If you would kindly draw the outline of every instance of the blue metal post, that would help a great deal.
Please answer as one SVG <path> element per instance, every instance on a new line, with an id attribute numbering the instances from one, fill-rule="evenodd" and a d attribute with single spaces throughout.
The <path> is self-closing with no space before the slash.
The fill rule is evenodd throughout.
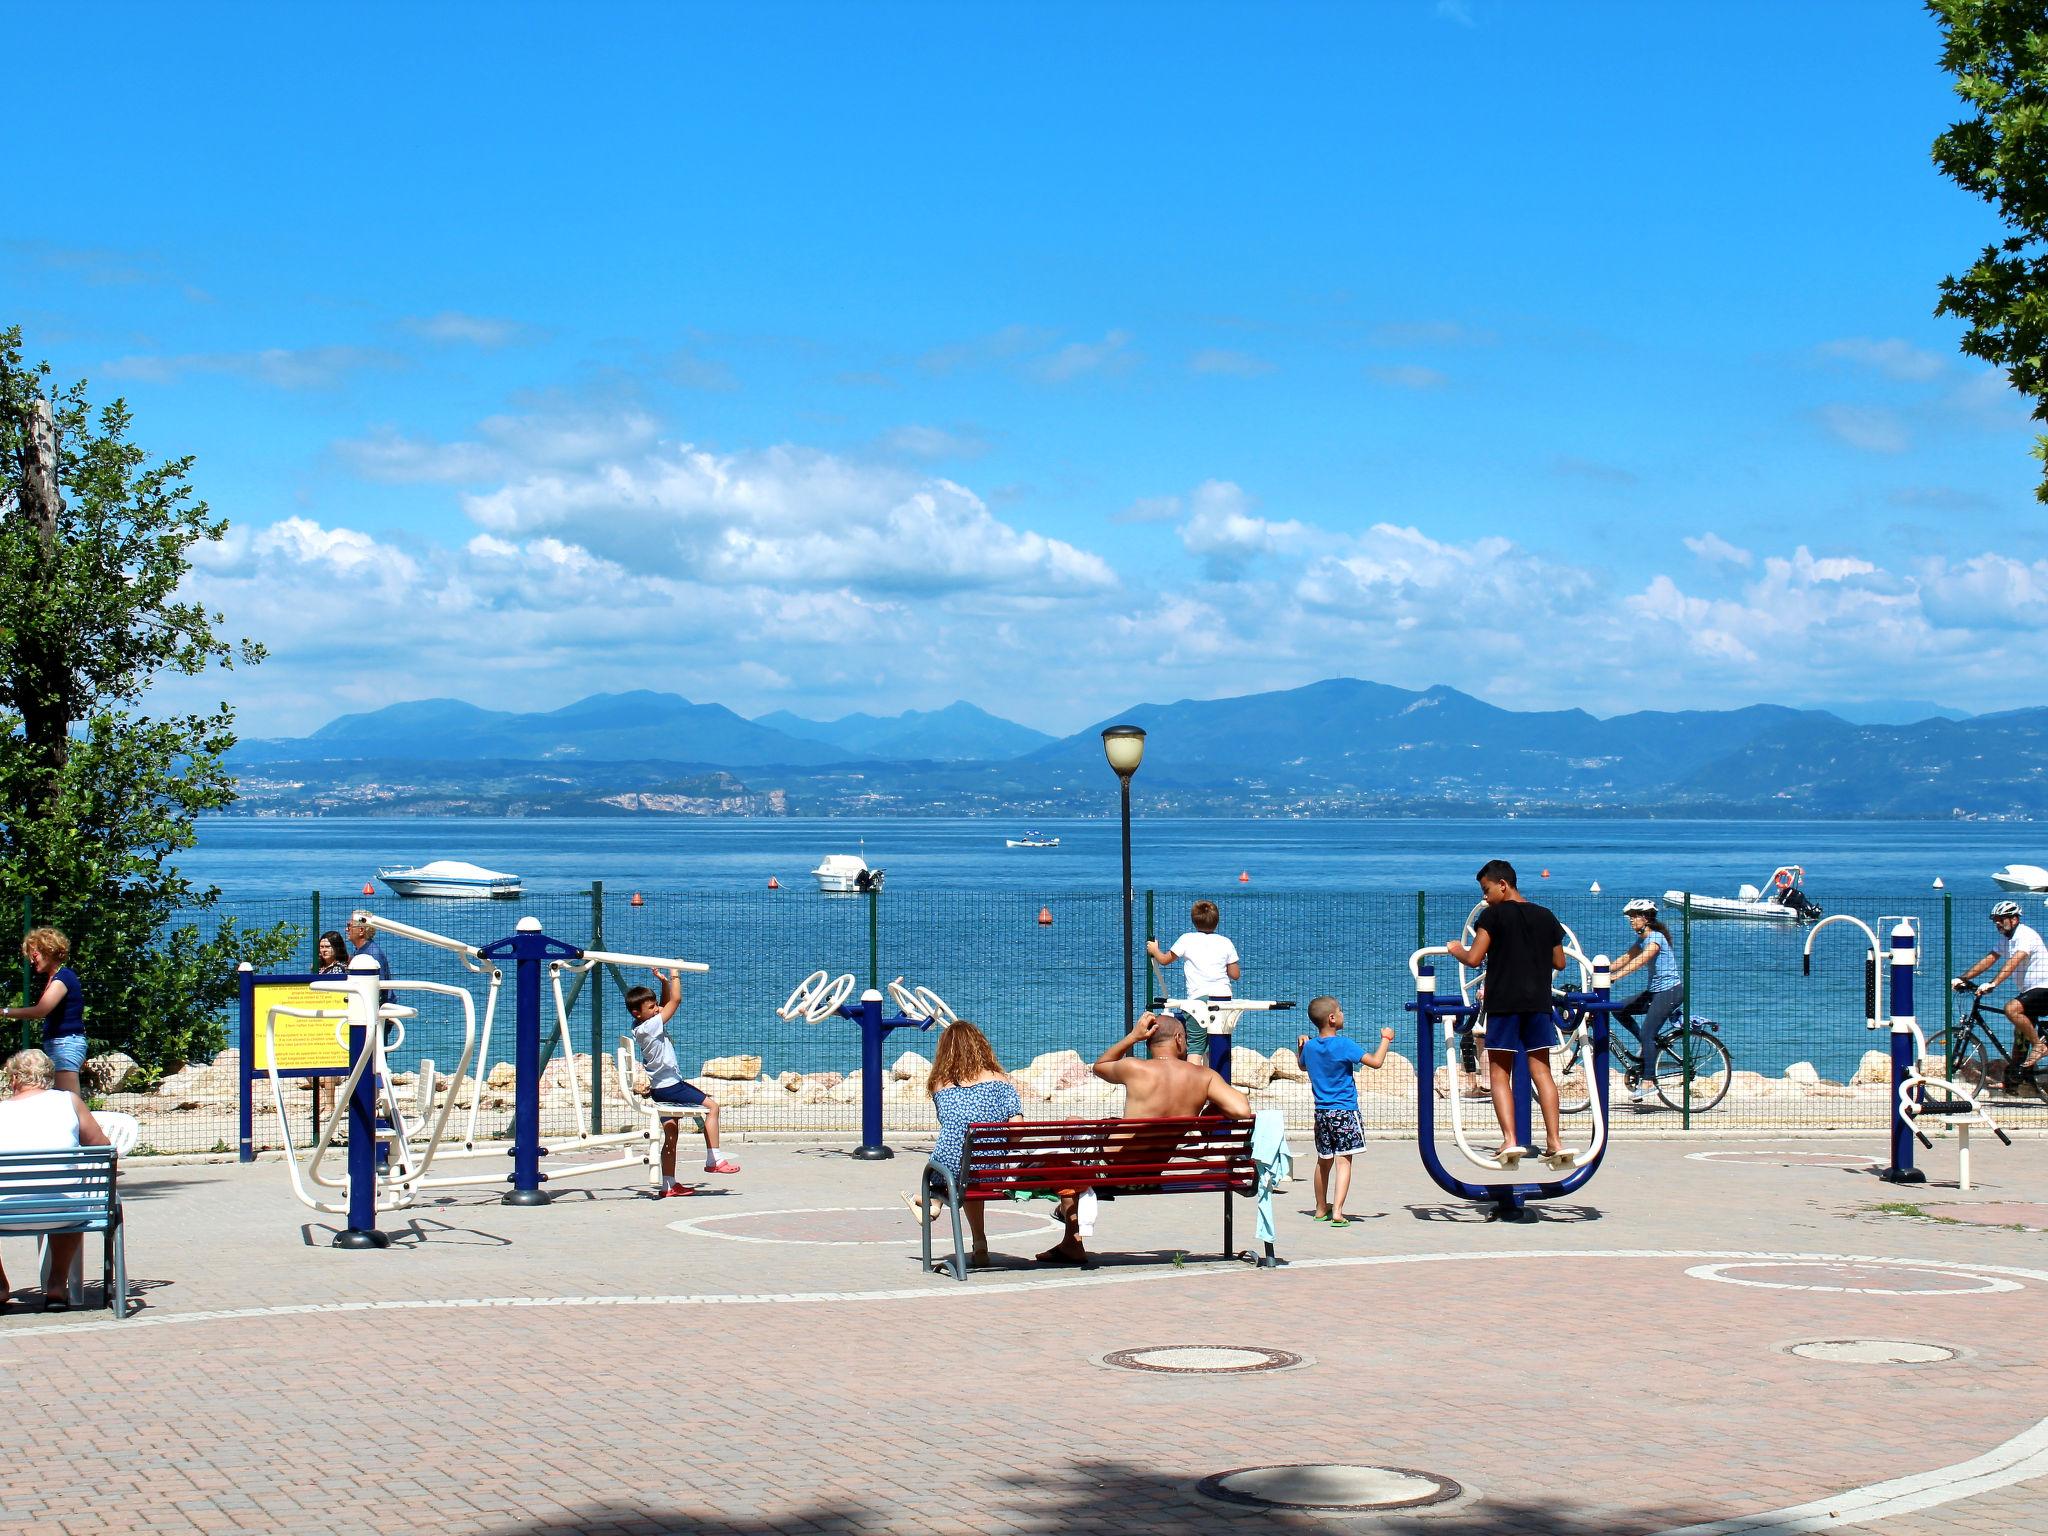
<path id="1" fill-rule="evenodd" d="M 349 1103 L 348 1186 L 348 1227 L 336 1235 L 332 1246 L 345 1249 L 386 1249 L 391 1238 L 377 1229 L 376 1183 L 378 1150 L 376 1102 L 379 1085 L 373 1063 L 358 1075 Z M 376 959 L 360 955 L 351 960 L 348 1029 L 351 1073 L 364 1054 L 374 1050 L 373 1032 L 382 1028 L 378 1015 L 382 996 Z"/>
<path id="2" fill-rule="evenodd" d="M 871 987 L 863 992 L 856 1010 L 849 1010 L 858 1021 L 862 1038 L 862 1142 L 851 1155 L 864 1160 L 882 1160 L 894 1157 L 893 1150 L 883 1143 L 883 1047 L 888 1030 L 882 1019 L 882 993 Z"/>
<path id="3" fill-rule="evenodd" d="M 551 1196 L 540 1187 L 547 1179 L 539 1164 L 546 1151 L 540 1144 L 540 1080 L 542 971 L 546 961 L 580 959 L 582 950 L 546 935 L 536 917 L 519 918 L 513 935 L 480 949 L 479 955 L 486 960 L 512 959 L 515 963 L 515 1069 L 512 1188 L 504 1198 L 505 1205 L 532 1206 L 548 1204 Z"/>
<path id="4" fill-rule="evenodd" d="M 1890 935 L 1891 992 L 1890 996 L 1892 1081 L 1890 1119 L 1892 1160 L 1883 1177 L 1889 1182 L 1905 1184 L 1925 1183 L 1926 1174 L 1914 1166 L 1914 1137 L 1911 1123 L 1903 1112 L 1899 1090 L 1916 1067 L 1913 1037 L 1916 936 L 1910 923 L 1901 920 Z"/>

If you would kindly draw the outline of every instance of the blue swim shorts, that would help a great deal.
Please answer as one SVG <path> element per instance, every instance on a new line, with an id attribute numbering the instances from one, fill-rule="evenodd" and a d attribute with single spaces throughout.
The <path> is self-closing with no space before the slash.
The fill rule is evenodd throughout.
<path id="1" fill-rule="evenodd" d="M 51 1057 L 55 1071 L 75 1073 L 81 1071 L 88 1056 L 88 1039 L 82 1032 L 53 1037 L 46 1043 L 46 1052 Z"/>
<path id="2" fill-rule="evenodd" d="M 660 1103 L 694 1106 L 704 1104 L 708 1096 L 688 1081 L 679 1079 L 678 1081 L 652 1090 L 649 1097 Z"/>
<path id="3" fill-rule="evenodd" d="M 1487 1050 L 1520 1051 L 1546 1050 L 1558 1043 L 1559 1036 L 1554 1013 L 1546 1011 L 1487 1015 L 1485 1042 Z"/>
<path id="4" fill-rule="evenodd" d="M 1313 1127 L 1316 1153 L 1319 1158 L 1353 1155 L 1364 1151 L 1365 1143 L 1361 1117 L 1356 1109 L 1319 1109 L 1314 1110 Z"/>

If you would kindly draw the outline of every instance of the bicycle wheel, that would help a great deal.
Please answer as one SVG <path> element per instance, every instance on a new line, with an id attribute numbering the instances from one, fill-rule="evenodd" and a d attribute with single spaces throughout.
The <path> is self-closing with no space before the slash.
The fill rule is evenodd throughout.
<path id="1" fill-rule="evenodd" d="M 1561 1112 L 1574 1115 L 1587 1110 L 1590 1102 L 1586 1089 L 1586 1079 L 1581 1068 L 1582 1053 L 1579 1038 L 1576 1034 L 1566 1032 L 1566 1026 L 1560 1020 L 1560 1041 L 1548 1051 L 1550 1068 L 1559 1092 Z M 1590 1041 L 1584 1054 L 1590 1057 Z"/>
<path id="2" fill-rule="evenodd" d="M 1928 1039 L 1928 1052 L 1922 1063 L 1926 1070 L 1937 1072 L 1974 1090 L 1989 1083 L 1992 1071 L 1984 1038 L 1977 1030 L 1960 1025 L 1939 1031 Z"/>
<path id="3" fill-rule="evenodd" d="M 1684 1030 L 1674 1029 L 1658 1036 L 1656 1089 L 1664 1104 L 1675 1110 L 1683 1110 L 1690 1101 L 1690 1109 L 1696 1113 L 1712 1109 L 1726 1096 L 1732 1079 L 1732 1061 L 1727 1050 L 1715 1034 L 1703 1029 Z"/>

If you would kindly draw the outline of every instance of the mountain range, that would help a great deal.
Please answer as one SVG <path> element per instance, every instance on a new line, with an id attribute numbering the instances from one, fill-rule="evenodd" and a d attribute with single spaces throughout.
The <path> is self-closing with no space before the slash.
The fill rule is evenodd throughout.
<path id="1" fill-rule="evenodd" d="M 243 742 L 230 758 L 243 777 L 243 809 L 263 815 L 338 812 L 525 814 L 983 814 L 1093 812 L 1102 806 L 1102 724 L 1141 724 L 1149 741 L 1133 790 L 1152 811 L 1183 814 L 1599 814 L 2048 817 L 2048 708 L 1955 719 L 1952 711 L 1902 724 L 1853 723 L 1832 712 L 1761 705 L 1729 710 L 1643 711 L 1602 719 L 1580 710 L 1513 711 L 1443 686 L 1416 691 L 1355 679 L 1330 679 L 1303 687 L 1231 698 L 1141 704 L 1059 739 L 958 702 L 939 710 L 812 720 L 782 710 L 749 720 L 723 706 L 650 691 L 594 696 L 553 711 L 522 713 L 429 699 L 338 718 L 306 738 Z"/>

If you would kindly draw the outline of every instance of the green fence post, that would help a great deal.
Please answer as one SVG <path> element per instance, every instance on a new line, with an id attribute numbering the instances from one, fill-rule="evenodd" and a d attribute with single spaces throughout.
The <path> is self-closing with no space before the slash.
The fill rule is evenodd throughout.
<path id="1" fill-rule="evenodd" d="M 867 986 L 869 990 L 879 990 L 878 937 L 878 907 L 879 887 L 871 886 L 868 892 L 868 977 Z"/>
<path id="2" fill-rule="evenodd" d="M 1691 899 L 1689 891 L 1683 895 L 1681 919 L 1684 952 L 1683 957 L 1680 1049 L 1683 1078 L 1682 1129 L 1690 1130 L 1692 1098 L 1692 1045 L 1690 1020 L 1693 1013 Z M 1651 1073 L 1653 1062 L 1645 1061 L 1642 1073 L 1646 1079 Z M 1654 1055 L 1654 1038 L 1646 1049 Z"/>
<path id="3" fill-rule="evenodd" d="M 1415 894 L 1415 948 L 1419 950 L 1427 946 L 1428 942 L 1426 928 L 1426 893 L 1419 889 Z"/>
<path id="4" fill-rule="evenodd" d="M 1159 968 L 1150 962 L 1150 946 L 1156 939 L 1155 916 L 1155 890 L 1149 887 L 1145 894 L 1144 936 L 1146 941 L 1148 960 L 1147 972 L 1153 988 L 1159 995 L 1164 996 L 1168 991 Z M 1149 1009 L 1149 993 L 1146 1003 Z"/>
<path id="5" fill-rule="evenodd" d="M 601 977 L 597 977 L 591 991 L 590 1040 L 591 1078 L 590 1130 L 592 1135 L 602 1135 L 602 1087 L 604 1052 L 603 1016 L 604 990 Z M 604 946 L 604 901 L 602 880 L 593 880 L 590 891 L 592 910 L 592 948 L 602 950 Z"/>
<path id="6" fill-rule="evenodd" d="M 310 931 L 311 969 L 317 972 L 320 968 L 319 953 L 319 942 L 322 931 L 321 896 L 316 887 L 310 894 L 310 906 L 311 926 Z"/>
<path id="7" fill-rule="evenodd" d="M 1944 1002 L 1945 1077 L 1953 1082 L 1955 1067 L 1955 1042 L 1954 1021 L 1955 992 L 1947 983 L 1956 973 L 1953 951 L 1953 910 L 1951 893 L 1943 892 L 1943 932 L 1944 966 L 1941 990 Z"/>

